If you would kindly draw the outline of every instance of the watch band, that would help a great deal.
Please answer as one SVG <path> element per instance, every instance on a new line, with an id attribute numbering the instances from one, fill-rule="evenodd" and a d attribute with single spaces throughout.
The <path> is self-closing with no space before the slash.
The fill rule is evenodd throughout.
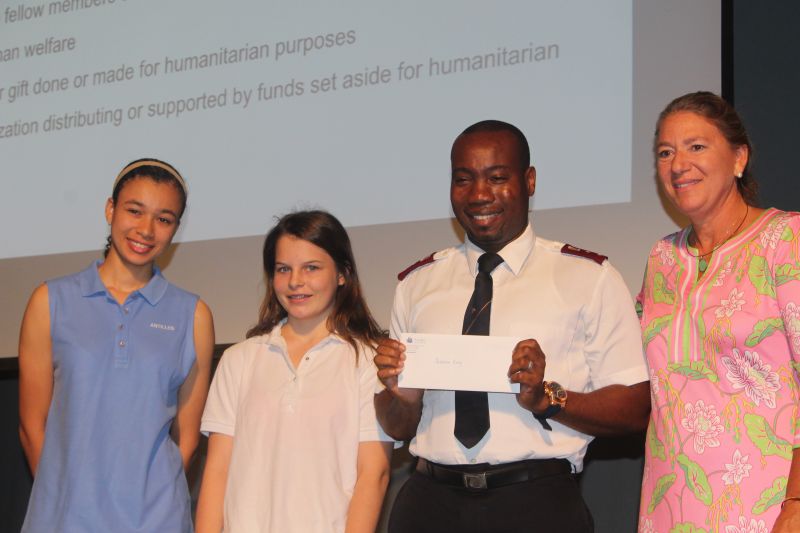
<path id="1" fill-rule="evenodd" d="M 539 414 L 533 414 L 534 418 L 538 420 L 544 429 L 548 431 L 552 431 L 552 426 L 546 420 L 554 416 L 559 413 L 562 409 L 561 405 L 555 404 L 551 404 L 543 413 Z"/>

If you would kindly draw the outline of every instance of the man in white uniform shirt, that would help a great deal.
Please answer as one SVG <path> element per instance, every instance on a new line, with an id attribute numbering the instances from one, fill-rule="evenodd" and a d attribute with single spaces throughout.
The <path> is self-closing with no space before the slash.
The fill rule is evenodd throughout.
<path id="1" fill-rule="evenodd" d="M 524 338 L 509 355 L 508 379 L 521 385 L 519 394 L 475 393 L 476 403 L 458 398 L 460 392 L 398 388 L 398 377 L 405 361 L 404 344 L 388 338 L 380 343 L 375 360 L 384 389 L 375 398 L 377 415 L 386 432 L 397 440 L 411 440 L 410 451 L 419 458 L 417 468 L 397 496 L 389 523 L 389 533 L 534 531 L 593 532 L 593 522 L 579 491 L 574 475 L 582 470 L 585 451 L 593 437 L 640 431 L 646 427 L 650 407 L 648 378 L 632 299 L 620 275 L 603 256 L 537 237 L 528 221 L 529 198 L 534 194 L 536 175 L 525 136 L 512 124 L 485 120 L 467 128 L 455 141 L 451 153 L 452 170 L 450 195 L 453 212 L 468 237 L 463 245 L 436 253 L 401 274 L 394 301 L 390 331 L 394 340 L 403 332 L 457 334 L 468 331 L 467 303 L 472 307 L 478 292 L 476 277 L 491 275 L 489 299 L 479 307 L 489 309 L 490 321 L 486 334 Z M 500 255 L 478 275 L 479 256 Z M 465 424 L 467 409 L 479 420 Z M 488 411 L 481 421 L 480 409 Z"/>

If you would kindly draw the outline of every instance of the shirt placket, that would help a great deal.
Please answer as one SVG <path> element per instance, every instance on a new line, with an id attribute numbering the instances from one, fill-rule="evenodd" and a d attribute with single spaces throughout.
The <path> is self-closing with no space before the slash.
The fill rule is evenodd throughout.
<path id="1" fill-rule="evenodd" d="M 280 400 L 280 410 L 285 413 L 292 414 L 294 413 L 299 393 L 300 377 L 294 369 L 293 374 L 290 380 L 286 385 Z"/>
<path id="2" fill-rule="evenodd" d="M 297 368 L 294 368 L 289 361 L 288 354 L 285 354 L 285 359 L 293 375 L 284 390 L 280 403 L 281 412 L 290 413 L 294 413 L 301 392 L 305 377 L 313 363 L 319 349 L 321 349 L 319 344 L 304 354 Z"/>
<path id="3" fill-rule="evenodd" d="M 130 326 L 134 311 L 136 296 L 132 295 L 121 305 L 117 305 L 117 310 L 118 318 L 116 326 L 114 353 L 114 368 L 128 368 L 130 360 L 129 354 L 130 334 Z"/>

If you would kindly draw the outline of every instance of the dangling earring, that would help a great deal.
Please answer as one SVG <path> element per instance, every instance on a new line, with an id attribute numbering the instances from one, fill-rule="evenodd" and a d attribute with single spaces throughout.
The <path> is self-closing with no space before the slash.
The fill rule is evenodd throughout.
<path id="1" fill-rule="evenodd" d="M 740 173 L 736 174 L 736 178 L 738 179 L 742 179 L 743 176 L 743 172 L 738 172 Z"/>

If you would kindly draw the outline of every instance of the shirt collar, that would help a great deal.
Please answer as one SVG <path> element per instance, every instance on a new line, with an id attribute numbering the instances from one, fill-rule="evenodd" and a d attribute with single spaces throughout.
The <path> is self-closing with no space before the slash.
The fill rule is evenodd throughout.
<path id="1" fill-rule="evenodd" d="M 102 264 L 102 260 L 97 260 L 86 269 L 79 274 L 79 281 L 82 295 L 86 297 L 101 294 L 105 294 L 110 296 L 110 294 L 100 278 L 98 268 Z M 151 305 L 156 305 L 164 295 L 167 289 L 169 284 L 162 274 L 158 267 L 154 264 L 153 269 L 153 276 L 145 286 L 133 292 L 138 292 Z"/>
<path id="2" fill-rule="evenodd" d="M 78 274 L 79 283 L 81 290 L 81 294 L 86 297 L 101 294 L 106 294 L 107 290 L 99 277 L 98 266 L 103 262 L 99 260 L 94 262 L 87 268 Z"/>
<path id="3" fill-rule="evenodd" d="M 270 332 L 256 337 L 254 342 L 262 344 L 277 346 L 285 348 L 286 344 L 282 336 L 281 329 L 283 325 L 287 322 L 287 318 L 283 318 Z M 334 342 L 345 343 L 344 339 L 335 333 L 328 333 L 330 334 L 320 342 L 328 343 L 329 342 Z"/>
<path id="4" fill-rule="evenodd" d="M 503 258 L 504 264 L 512 271 L 515 276 L 519 274 L 524 265 L 531 254 L 535 244 L 536 236 L 530 223 L 529 223 L 523 232 L 515 239 L 509 243 L 497 253 Z M 477 264 L 478 258 L 486 252 L 473 243 L 467 238 L 465 242 L 465 252 L 469 270 L 472 276 L 477 276 Z"/>
<path id="5" fill-rule="evenodd" d="M 153 275 L 147 285 L 137 291 L 152 305 L 156 305 L 167 291 L 169 283 L 166 281 L 157 265 L 153 265 Z"/>

